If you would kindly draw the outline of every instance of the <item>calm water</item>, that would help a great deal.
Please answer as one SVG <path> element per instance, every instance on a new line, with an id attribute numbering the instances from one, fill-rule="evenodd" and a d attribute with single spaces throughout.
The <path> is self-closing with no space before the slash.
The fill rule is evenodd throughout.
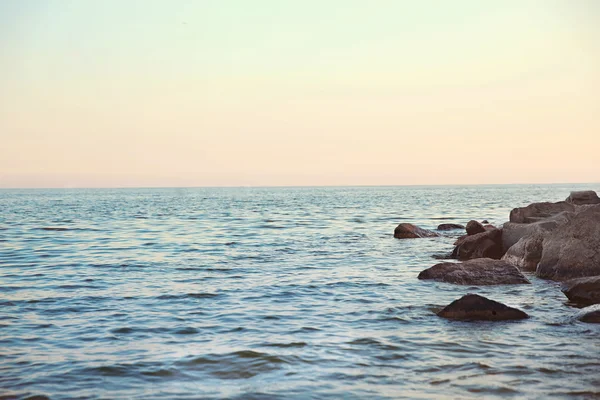
<path id="1" fill-rule="evenodd" d="M 451 251 L 453 238 L 398 240 L 391 235 L 399 222 L 411 222 L 430 229 L 443 222 L 465 223 L 472 218 L 504 223 L 511 208 L 542 200 L 561 201 L 578 185 L 548 186 L 312 188 L 234 188 L 107 190 L 0 190 L 0 393 L 6 398 L 23 398 L 37 394 L 56 399 L 91 398 L 183 399 L 210 398 L 514 398 L 566 398 L 600 396 L 600 326 L 571 321 L 574 313 L 555 283 L 532 278 L 533 286 L 464 287 L 416 280 L 417 273 L 437 262 L 431 255 Z M 433 311 L 468 292 L 479 293 L 528 311 L 532 318 L 521 322 L 495 323 L 450 322 L 437 317 Z M 600 191 L 600 184 L 579 186 Z"/>

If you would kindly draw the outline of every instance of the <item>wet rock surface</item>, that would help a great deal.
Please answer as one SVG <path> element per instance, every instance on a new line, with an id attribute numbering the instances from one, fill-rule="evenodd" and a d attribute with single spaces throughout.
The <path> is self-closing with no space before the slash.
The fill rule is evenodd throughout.
<path id="1" fill-rule="evenodd" d="M 600 204 L 600 198 L 595 191 L 587 190 L 589 191 L 577 191 L 571 192 L 569 197 L 565 201 L 569 203 L 578 205 L 593 204 Z"/>
<path id="2" fill-rule="evenodd" d="M 518 309 L 510 307 L 495 301 L 476 294 L 468 294 L 454 301 L 436 314 L 443 318 L 456 320 L 493 321 L 520 320 L 529 317 L 526 313 Z"/>
<path id="3" fill-rule="evenodd" d="M 482 258 L 481 259 L 471 260 L 463 262 L 453 263 L 449 262 L 437 264 L 423 271 L 418 275 L 418 279 L 427 280 L 432 280 L 463 285 L 492 285 L 515 284 L 530 284 L 529 280 L 521 273 L 517 267 L 505 261 Z"/>
<path id="4" fill-rule="evenodd" d="M 482 224 L 477 221 L 473 220 L 472 220 L 467 223 L 466 228 L 467 235 L 474 235 L 480 233 L 487 231 L 486 230 Z"/>
<path id="5" fill-rule="evenodd" d="M 394 233 L 394 237 L 399 239 L 418 238 L 436 237 L 440 235 L 430 230 L 424 229 L 412 224 L 408 223 L 401 223 L 395 228 Z"/>
<path id="6" fill-rule="evenodd" d="M 450 223 L 446 223 L 444 224 L 440 224 L 437 228 L 437 230 L 443 231 L 452 230 L 461 230 L 465 229 L 465 226 L 463 225 Z"/>
<path id="7" fill-rule="evenodd" d="M 496 229 L 492 229 L 477 234 L 464 236 L 458 239 L 455 243 L 455 248 L 452 253 L 453 257 L 459 260 L 467 260 L 483 258 L 501 259 L 504 253 L 502 242 L 502 230 Z"/>
<path id="8" fill-rule="evenodd" d="M 561 289 L 568 299 L 572 302 L 583 305 L 587 305 L 600 304 L 600 276 L 574 279 L 563 282 Z"/>
<path id="9" fill-rule="evenodd" d="M 576 319 L 582 322 L 591 323 L 600 323 L 600 304 L 596 304 L 582 309 L 575 315 L 575 319 Z"/>

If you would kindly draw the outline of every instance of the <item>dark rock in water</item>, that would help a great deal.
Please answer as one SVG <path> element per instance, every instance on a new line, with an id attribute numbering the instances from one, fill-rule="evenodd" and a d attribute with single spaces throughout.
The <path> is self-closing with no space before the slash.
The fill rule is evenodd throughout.
<path id="1" fill-rule="evenodd" d="M 437 228 L 437 230 L 443 230 L 441 231 L 450 230 L 465 229 L 465 226 L 459 224 L 447 223 L 445 224 L 440 224 Z"/>
<path id="2" fill-rule="evenodd" d="M 600 204 L 600 199 L 595 191 L 590 190 L 586 191 L 575 191 L 571 192 L 569 197 L 567 197 L 566 202 L 573 204 L 579 205 L 592 204 Z"/>
<path id="3" fill-rule="evenodd" d="M 419 238 L 436 237 L 440 235 L 430 230 L 423 229 L 415 225 L 408 223 L 400 223 L 395 229 L 394 233 L 394 237 L 399 239 L 414 238 Z"/>
<path id="4" fill-rule="evenodd" d="M 525 319 L 529 316 L 524 312 L 518 309 L 507 306 L 503 304 L 476 294 L 468 294 L 454 301 L 443 309 L 437 315 L 443 318 L 459 320 L 478 320 L 493 321 L 516 320 Z"/>
<path id="5" fill-rule="evenodd" d="M 479 258 L 485 258 L 500 259 L 504 254 L 502 242 L 502 231 L 498 229 L 494 229 L 473 235 L 460 237 L 455 243 L 456 246 L 453 252 L 453 257 L 460 260 L 467 260 Z"/>
<path id="6" fill-rule="evenodd" d="M 481 221 L 481 224 L 486 225 L 484 224 L 489 224 L 489 221 L 488 220 L 485 220 Z"/>
<path id="7" fill-rule="evenodd" d="M 524 207 L 513 209 L 510 213 L 510 222 L 521 223 L 531 223 L 547 218 L 565 211 L 575 211 L 575 205 L 565 202 L 559 202 L 555 203 L 547 202 L 543 202 L 539 203 L 534 203 Z"/>
<path id="8" fill-rule="evenodd" d="M 591 323 L 600 323 L 600 304 L 596 304 L 585 308 L 581 310 L 576 314 L 575 318 L 582 322 Z"/>
<path id="9" fill-rule="evenodd" d="M 501 259 L 515 265 L 524 270 L 531 271 L 535 271 L 542 256 L 543 234 L 537 233 L 531 234 L 533 235 L 522 237 L 516 244 L 512 245 Z"/>
<path id="10" fill-rule="evenodd" d="M 531 284 L 516 267 L 505 261 L 484 258 L 455 263 L 448 262 L 437 264 L 423 271 L 418 275 L 418 279 L 431 280 L 464 285 L 488 285 L 511 284 Z"/>
<path id="11" fill-rule="evenodd" d="M 485 232 L 485 229 L 482 224 L 477 221 L 473 220 L 472 220 L 467 223 L 466 228 L 467 235 L 474 235 L 480 233 Z"/>
<path id="12" fill-rule="evenodd" d="M 435 259 L 445 260 L 452 259 L 452 254 L 450 253 L 436 253 L 438 254 L 433 254 L 431 257 Z"/>
<path id="13" fill-rule="evenodd" d="M 584 305 L 600 304 L 600 276 L 574 279 L 563 282 L 561 289 L 562 291 L 567 297 L 572 302 Z"/>
<path id="14" fill-rule="evenodd" d="M 561 281 L 575 278 L 600 275 L 600 204 L 591 206 L 578 206 L 582 209 L 565 224 L 559 226 L 544 237 L 542 255 L 535 274 L 542 278 Z"/>

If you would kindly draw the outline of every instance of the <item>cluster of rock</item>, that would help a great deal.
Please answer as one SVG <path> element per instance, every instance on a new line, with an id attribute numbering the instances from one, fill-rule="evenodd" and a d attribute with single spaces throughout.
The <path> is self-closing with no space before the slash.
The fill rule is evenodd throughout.
<path id="1" fill-rule="evenodd" d="M 562 290 L 571 302 L 587 306 L 600 304 L 600 199 L 594 191 L 573 192 L 565 201 L 554 203 L 544 202 L 513 209 L 510 213 L 509 220 L 500 227 L 491 226 L 486 222 L 469 221 L 466 226 L 454 224 L 441 224 L 437 231 L 464 229 L 467 233 L 456 240 L 454 250 L 449 257 L 459 261 L 437 264 L 419 274 L 419 279 L 428 279 L 464 285 L 531 284 L 521 271 L 533 272 L 537 277 L 564 282 Z M 438 314 L 445 318 L 498 320 L 503 319 L 520 319 L 523 315 L 504 305 L 476 295 L 467 295 L 451 304 Z M 399 224 L 394 233 L 396 239 L 438 237 L 440 233 L 420 228 L 411 224 Z M 578 318 L 587 322 L 600 322 L 600 306 L 592 306 L 589 310 L 584 309 Z"/>

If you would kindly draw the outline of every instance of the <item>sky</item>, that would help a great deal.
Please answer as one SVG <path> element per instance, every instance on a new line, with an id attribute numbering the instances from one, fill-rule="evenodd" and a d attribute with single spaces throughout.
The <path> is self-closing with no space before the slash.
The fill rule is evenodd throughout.
<path id="1" fill-rule="evenodd" d="M 383 0 L 314 0 L 292 1 L 270 0 L 159 1 L 145 0 L 0 0 L 0 187 L 128 187 L 473 184 L 600 182 L 600 2 L 592 0 L 421 1 Z"/>

